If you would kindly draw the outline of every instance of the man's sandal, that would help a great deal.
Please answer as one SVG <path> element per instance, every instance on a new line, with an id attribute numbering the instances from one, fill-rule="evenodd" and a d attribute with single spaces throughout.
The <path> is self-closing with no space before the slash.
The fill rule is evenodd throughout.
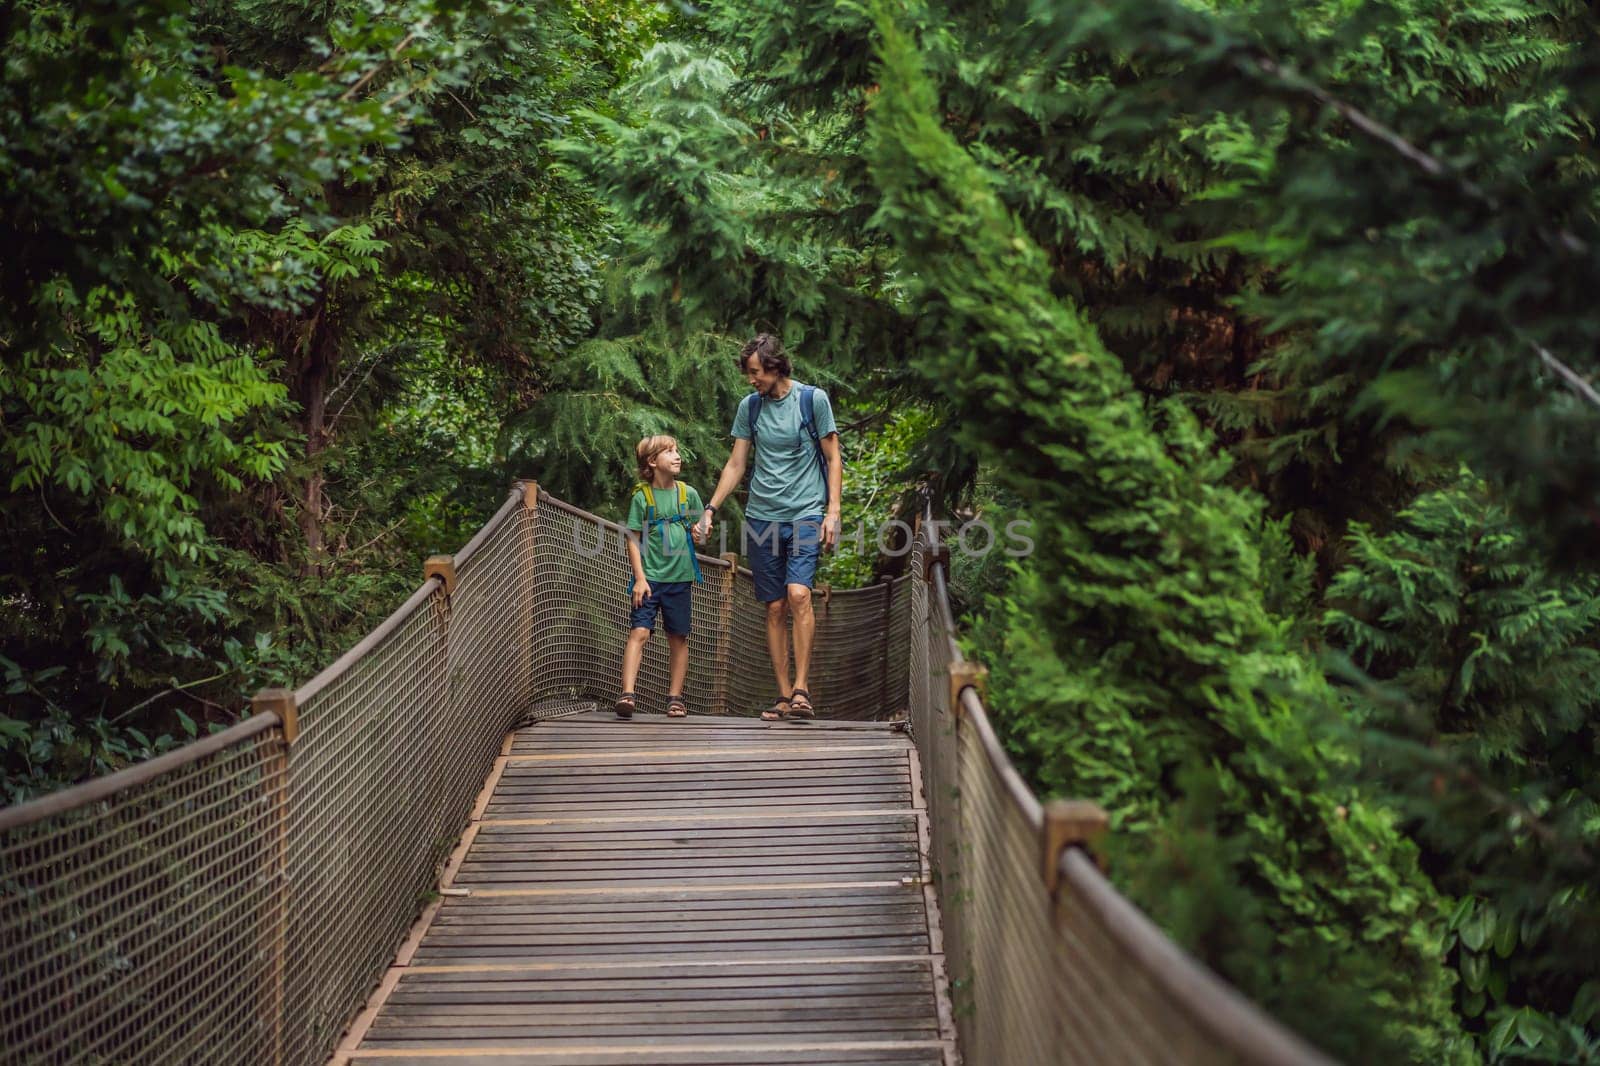
<path id="1" fill-rule="evenodd" d="M 775 722 L 783 720 L 786 716 L 791 702 L 789 698 L 780 696 L 771 707 L 761 712 L 760 719 L 766 722 Z"/>
<path id="2" fill-rule="evenodd" d="M 813 719 L 816 713 L 810 699 L 809 693 L 806 689 L 796 688 L 791 696 L 788 717 L 803 719 Z"/>
<path id="3" fill-rule="evenodd" d="M 614 708 L 617 717 L 621 719 L 631 719 L 636 708 L 636 693 L 630 692 L 624 692 L 619 695 L 615 701 Z"/>
<path id="4" fill-rule="evenodd" d="M 688 706 L 684 698 L 680 695 L 670 695 L 667 700 L 666 707 L 666 715 L 670 718 L 682 718 L 688 716 Z"/>

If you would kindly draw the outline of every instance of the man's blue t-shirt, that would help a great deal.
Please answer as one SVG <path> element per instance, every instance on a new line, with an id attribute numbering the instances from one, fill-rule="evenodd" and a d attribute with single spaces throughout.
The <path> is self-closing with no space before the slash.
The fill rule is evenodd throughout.
<path id="1" fill-rule="evenodd" d="M 825 512 L 828 497 L 826 481 L 816 457 L 817 448 L 801 424 L 800 382 L 791 379 L 789 389 L 783 398 L 763 397 L 760 409 L 746 517 L 759 520 L 788 522 Z M 838 431 L 827 393 L 818 387 L 813 396 L 814 425 L 819 438 Z M 749 413 L 751 395 L 741 401 L 730 433 L 737 439 L 751 440 Z"/>

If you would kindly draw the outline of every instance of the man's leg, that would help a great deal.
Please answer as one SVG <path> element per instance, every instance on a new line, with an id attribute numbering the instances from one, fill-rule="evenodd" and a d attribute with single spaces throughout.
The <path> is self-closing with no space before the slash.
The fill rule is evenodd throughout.
<path id="1" fill-rule="evenodd" d="M 767 643 L 781 701 L 762 714 L 764 720 L 774 721 L 783 712 L 792 693 L 792 686 L 789 679 L 788 615 L 784 584 L 789 546 L 784 523 L 751 519 L 746 522 L 745 529 L 756 598 L 765 604 Z"/>
<path id="2" fill-rule="evenodd" d="M 804 691 L 807 695 L 795 697 L 795 710 L 810 709 L 812 702 L 809 696 L 808 673 L 814 645 L 815 623 L 811 588 L 819 559 L 821 516 L 799 520 L 793 524 L 791 549 L 786 564 L 786 600 L 793 622 L 795 657 L 795 676 L 792 693 Z"/>
<path id="3" fill-rule="evenodd" d="M 815 633 L 815 618 L 812 606 L 811 588 L 802 584 L 789 584 L 787 588 L 787 608 L 793 619 L 793 636 L 795 667 L 793 689 L 808 689 L 808 673 Z"/>
<path id="4" fill-rule="evenodd" d="M 791 696 L 793 688 L 789 680 L 789 642 L 787 629 L 788 613 L 788 604 L 786 600 L 780 599 L 767 603 L 766 628 L 769 655 L 774 669 L 780 696 L 786 699 Z"/>

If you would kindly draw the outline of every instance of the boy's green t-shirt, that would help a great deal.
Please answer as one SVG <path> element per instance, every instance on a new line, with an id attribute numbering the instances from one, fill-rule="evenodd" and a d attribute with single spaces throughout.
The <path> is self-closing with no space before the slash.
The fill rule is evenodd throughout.
<path id="1" fill-rule="evenodd" d="M 690 529 L 703 513 L 703 503 L 697 491 L 692 487 L 685 485 L 686 504 L 682 509 L 688 524 L 676 522 L 652 522 L 649 531 L 645 530 L 647 493 L 654 492 L 656 519 L 669 518 L 679 512 L 679 490 L 676 485 L 668 489 L 646 487 L 636 490 L 632 495 L 626 524 L 629 529 L 643 534 L 642 548 L 644 572 L 650 582 L 691 582 L 695 580 L 693 556 L 694 549 Z"/>

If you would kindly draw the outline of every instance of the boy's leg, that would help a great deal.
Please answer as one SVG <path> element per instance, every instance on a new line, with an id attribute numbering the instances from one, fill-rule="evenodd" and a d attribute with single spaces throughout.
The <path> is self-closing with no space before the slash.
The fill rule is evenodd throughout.
<path id="1" fill-rule="evenodd" d="M 682 699 L 688 664 L 688 641 L 692 626 L 692 582 L 674 582 L 661 585 L 657 593 L 661 604 L 662 619 L 669 643 L 669 697 L 668 714 L 677 718 L 688 712 Z"/>
<path id="2" fill-rule="evenodd" d="M 634 692 L 644 650 L 652 632 L 649 628 L 636 627 L 631 630 L 624 649 L 622 668 L 622 691 L 628 693 Z"/>
<path id="3" fill-rule="evenodd" d="M 689 639 L 687 634 L 668 633 L 669 649 L 669 670 L 670 680 L 669 695 L 681 696 L 684 691 L 688 663 Z"/>
<path id="4" fill-rule="evenodd" d="M 624 649 L 622 669 L 622 692 L 634 693 L 644 649 L 655 627 L 656 619 L 662 608 L 660 593 L 653 587 L 651 594 L 643 598 L 639 606 L 631 608 L 630 621 L 630 633 Z"/>

